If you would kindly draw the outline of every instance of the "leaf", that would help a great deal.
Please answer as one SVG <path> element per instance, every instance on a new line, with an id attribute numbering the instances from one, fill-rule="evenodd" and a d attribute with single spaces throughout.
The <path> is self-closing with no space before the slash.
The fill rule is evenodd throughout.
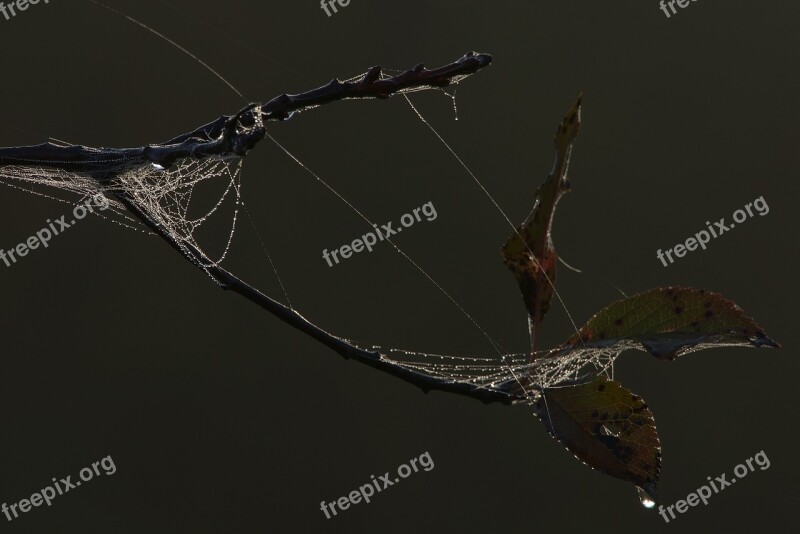
<path id="1" fill-rule="evenodd" d="M 555 136 L 556 154 L 552 172 L 536 191 L 533 210 L 523 224 L 508 238 L 501 251 L 504 262 L 516 278 L 529 314 L 535 324 L 540 323 L 549 309 L 554 292 L 557 258 L 552 242 L 550 231 L 556 206 L 562 195 L 570 189 L 567 174 L 572 145 L 580 130 L 581 124 L 581 95 L 560 124 Z"/>
<path id="2" fill-rule="evenodd" d="M 747 346 L 780 348 L 779 344 L 767 336 L 762 329 L 733 302 L 716 293 L 691 288 L 670 287 L 653 289 L 613 303 L 595 315 L 574 335 L 563 344 L 560 349 L 579 346 L 611 347 L 622 342 L 633 341 L 658 358 L 671 360 L 685 353 L 717 345 Z"/>
<path id="3" fill-rule="evenodd" d="M 536 411 L 549 433 L 561 443 L 580 460 L 591 467 L 611 476 L 631 482 L 641 489 L 655 502 L 661 462 L 660 444 L 653 415 L 643 400 L 616 382 L 599 375 L 591 382 L 572 386 L 544 389 L 536 405 Z"/>

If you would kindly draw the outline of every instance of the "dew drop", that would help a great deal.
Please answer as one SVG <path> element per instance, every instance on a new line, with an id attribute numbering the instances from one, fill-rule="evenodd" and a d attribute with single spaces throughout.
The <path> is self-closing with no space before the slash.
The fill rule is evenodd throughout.
<path id="1" fill-rule="evenodd" d="M 641 487 L 637 487 L 637 490 L 640 501 L 643 506 L 648 509 L 651 509 L 655 507 L 656 503 L 648 492 Z"/>

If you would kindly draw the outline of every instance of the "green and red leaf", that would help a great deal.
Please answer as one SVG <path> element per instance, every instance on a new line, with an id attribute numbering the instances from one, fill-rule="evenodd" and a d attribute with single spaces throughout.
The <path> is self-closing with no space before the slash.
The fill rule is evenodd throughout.
<path id="1" fill-rule="evenodd" d="M 545 389 L 536 404 L 536 411 L 549 433 L 579 459 L 591 467 L 611 476 L 633 483 L 655 501 L 661 462 L 660 444 L 653 415 L 643 400 L 619 384 L 599 375 L 591 382 L 573 386 Z"/>
<path id="2" fill-rule="evenodd" d="M 777 348 L 779 344 L 767 336 L 762 329 L 733 302 L 716 293 L 691 288 L 670 287 L 653 289 L 611 304 L 595 315 L 574 335 L 559 348 L 566 349 L 572 346 L 586 346 L 610 347 L 623 342 L 634 342 L 658 358 L 671 360 L 685 353 L 717 345 L 736 346 L 772 347 Z"/>
<path id="3" fill-rule="evenodd" d="M 661 462 L 660 445 L 652 413 L 641 398 L 602 374 L 624 350 L 640 347 L 661 359 L 671 360 L 685 353 L 716 346 L 780 347 L 733 302 L 716 293 L 689 288 L 673 287 L 653 289 L 611 304 L 595 315 L 568 340 L 542 355 L 537 350 L 539 328 L 556 292 L 555 285 L 558 257 L 552 242 L 551 232 L 555 210 L 562 195 L 570 189 L 567 174 L 572 147 L 581 127 L 581 101 L 580 97 L 561 123 L 555 136 L 556 154 L 553 170 L 536 192 L 533 210 L 523 224 L 508 238 L 501 251 L 504 262 L 515 276 L 528 312 L 531 338 L 531 361 L 513 372 L 513 379 L 502 383 L 502 390 L 515 398 L 528 400 L 534 391 L 536 413 L 550 433 L 579 459 L 594 469 L 637 485 L 644 505 L 654 504 Z M 597 375 L 592 381 L 573 385 L 585 376 L 584 371 Z"/>

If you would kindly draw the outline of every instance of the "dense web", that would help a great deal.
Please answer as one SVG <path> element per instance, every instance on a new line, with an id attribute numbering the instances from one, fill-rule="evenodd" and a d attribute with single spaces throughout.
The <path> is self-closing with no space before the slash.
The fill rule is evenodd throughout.
<path id="1" fill-rule="evenodd" d="M 507 396 L 509 403 L 534 403 L 543 389 L 575 384 L 588 381 L 596 375 L 604 374 L 613 380 L 613 366 L 615 361 L 623 352 L 631 350 L 646 352 L 642 344 L 632 340 L 621 340 L 607 346 L 589 345 L 571 345 L 539 352 L 536 359 L 531 362 L 530 353 L 507 354 L 500 357 L 443 355 L 374 346 L 373 350 L 380 351 L 382 360 L 391 365 L 414 371 L 453 384 L 468 384 L 478 389 L 494 392 Z M 710 348 L 743 347 L 741 343 L 733 341 L 704 342 L 702 346 L 683 346 L 676 353 L 675 357 Z"/>
<path id="2" fill-rule="evenodd" d="M 225 156 L 202 158 L 184 158 L 168 168 L 153 163 L 143 163 L 134 158 L 102 159 L 92 163 L 95 168 L 71 171 L 69 160 L 25 161 L 0 166 L 0 182 L 10 187 L 65 202 L 69 201 L 41 191 L 54 189 L 71 194 L 78 204 L 101 195 L 107 200 L 115 221 L 132 228 L 143 229 L 143 225 L 126 213 L 121 197 L 130 200 L 176 243 L 184 254 L 201 268 L 217 265 L 224 260 L 233 239 L 241 201 L 241 158 Z M 227 240 L 221 253 L 217 255 L 207 254 L 197 238 L 197 231 L 227 202 L 234 204 Z M 195 190 L 204 182 L 222 182 L 222 193 L 211 203 L 195 201 Z M 199 260 L 190 250 L 200 252 Z"/>
<path id="3" fill-rule="evenodd" d="M 232 243 L 240 210 L 244 205 L 241 180 L 244 158 L 229 154 L 179 158 L 167 167 L 130 156 L 98 157 L 79 165 L 71 158 L 51 159 L 11 156 L 0 148 L 0 183 L 13 188 L 65 202 L 77 204 L 101 194 L 107 199 L 112 216 L 107 218 L 129 227 L 150 231 L 126 211 L 126 202 L 144 216 L 188 258 L 207 272 L 224 261 Z M 539 352 L 532 361 L 530 353 L 505 354 L 493 341 L 495 354 L 460 356 L 415 352 L 394 348 L 363 345 L 342 339 L 362 349 L 374 352 L 383 366 L 402 370 L 446 384 L 460 384 L 504 396 L 510 402 L 534 402 L 542 389 L 580 382 L 600 373 L 612 374 L 614 360 L 626 349 L 642 349 L 641 345 L 632 341 L 618 342 L 610 346 L 570 346 Z M 227 236 L 219 254 L 210 254 L 201 244 L 197 232 L 216 215 L 228 226 Z M 268 134 L 291 158 L 366 221 L 372 222 L 316 173 L 312 171 Z M 417 268 L 465 314 L 484 335 L 488 335 L 441 285 L 393 242 L 396 250 Z M 195 193 L 202 184 L 214 184 L 216 193 L 211 199 Z M 71 201 L 49 193 L 54 191 L 70 196 Z M 418 110 L 412 106 L 413 111 L 429 126 Z M 683 353 L 695 350 L 689 346 Z M 221 210 L 227 204 L 231 209 Z"/>
<path id="4" fill-rule="evenodd" d="M 372 347 L 381 352 L 385 361 L 391 364 L 437 378 L 445 382 L 469 384 L 479 389 L 493 391 L 507 396 L 511 403 L 535 401 L 542 389 L 577 382 L 599 373 L 610 372 L 614 360 L 624 349 L 637 347 L 632 346 L 610 348 L 584 347 L 573 347 L 561 350 L 556 349 L 543 352 L 532 362 L 530 353 L 506 354 L 500 357 L 441 355 L 378 347 Z"/>
<path id="5" fill-rule="evenodd" d="M 0 165 L 0 183 L 37 194 L 39 187 L 77 195 L 78 202 L 100 194 L 107 198 L 114 213 L 134 227 L 134 220 L 124 212 L 124 206 L 118 199 L 123 198 L 132 203 L 181 249 L 185 256 L 204 269 L 218 265 L 224 260 L 231 246 L 240 209 L 243 204 L 241 186 L 243 158 L 229 155 L 211 156 L 197 158 L 183 158 L 166 167 L 132 158 L 100 159 L 95 161 L 92 168 L 75 171 L 69 171 L 70 161 L 20 161 L 12 165 L 5 156 L 4 165 Z M 462 383 L 508 395 L 513 400 L 528 399 L 529 394 L 543 388 L 577 380 L 590 368 L 596 373 L 609 369 L 619 349 L 602 350 L 595 348 L 573 349 L 566 353 L 551 352 L 542 354 L 531 364 L 529 353 L 503 354 L 498 348 L 493 356 L 453 356 L 368 347 L 381 352 L 380 359 L 388 365 L 402 368 L 449 383 Z M 212 218 L 226 202 L 233 204 L 232 213 L 225 217 L 229 230 L 221 254 L 207 253 L 197 236 L 198 230 Z M 195 189 L 207 182 L 222 184 L 214 202 L 203 202 L 203 209 L 196 209 Z M 342 197 L 316 174 L 312 173 L 362 217 L 361 212 Z M 407 258 L 427 276 L 418 263 Z M 302 162 L 296 160 L 304 169 L 308 170 Z M 395 245 L 398 252 L 406 254 Z"/>
<path id="6" fill-rule="evenodd" d="M 101 181 L 95 178 L 93 172 L 76 172 L 43 166 L 19 165 L 0 166 L 0 183 L 30 191 L 32 185 L 52 188 L 77 195 L 81 200 L 102 194 L 119 214 L 123 214 L 123 205 L 114 198 L 121 196 L 130 199 L 176 242 L 190 259 L 195 257 L 190 251 L 199 251 L 204 261 L 197 266 L 206 269 L 223 261 L 231 245 L 242 200 L 241 184 L 242 158 L 213 156 L 200 159 L 184 158 L 167 169 L 157 165 L 116 161 L 103 161 L 105 178 Z M 380 359 L 388 365 L 407 369 L 448 383 L 461 383 L 504 394 L 514 401 L 527 400 L 540 389 L 580 380 L 584 375 L 609 370 L 616 356 L 626 348 L 619 345 L 608 349 L 574 347 L 569 350 L 543 352 L 531 363 L 529 353 L 507 354 L 498 353 L 492 356 L 458 356 L 407 351 L 394 348 L 364 347 L 381 353 Z M 231 199 L 235 206 L 229 218 L 230 230 L 222 253 L 214 257 L 202 247 L 196 235 L 199 228 L 211 219 L 226 201 Z M 197 215 L 191 216 L 195 189 L 206 181 L 222 182 L 224 186 L 216 201 Z"/>
<path id="7" fill-rule="evenodd" d="M 243 149 L 189 152 L 162 164 L 144 157 L 150 147 L 112 151 L 52 144 L 47 157 L 39 157 L 34 149 L 29 157 L 11 149 L 0 149 L 0 184 L 68 202 L 41 190 L 54 190 L 72 195 L 74 203 L 102 194 L 108 201 L 114 221 L 127 226 L 157 233 L 179 249 L 190 260 L 220 282 L 210 271 L 225 260 L 233 240 L 240 211 L 244 205 L 241 186 L 243 156 L 260 138 L 267 137 L 368 223 L 373 223 L 318 174 L 311 170 L 269 134 L 264 125 L 267 120 L 276 120 L 266 110 L 274 101 L 262 106 L 248 107 L 225 123 L 226 130 L 215 130 L 207 145 L 227 141 L 233 147 L 243 145 Z M 542 389 L 581 380 L 597 373 L 610 372 L 614 359 L 629 346 L 618 344 L 613 347 L 573 347 L 543 352 L 532 360 L 530 353 L 507 354 L 454 298 L 415 261 L 389 239 L 394 248 L 456 306 L 491 343 L 495 354 L 488 356 L 452 356 L 364 346 L 341 339 L 366 351 L 374 352 L 381 365 L 424 377 L 445 384 L 459 384 L 505 396 L 509 402 L 531 402 Z M 391 94 L 401 94 L 416 115 L 444 143 L 513 228 L 510 220 L 480 181 L 407 98 L 409 93 L 426 90 L 437 90 L 452 98 L 455 110 L 455 97 L 434 82 L 395 90 Z M 199 230 L 221 212 L 228 229 L 226 241 L 217 254 L 208 253 L 198 237 Z M 423 70 L 420 66 L 407 72 L 374 69 L 345 80 L 332 82 L 328 87 L 358 86 L 367 82 L 396 80 Z M 216 195 L 212 201 L 196 193 L 201 184 L 216 184 Z M 287 118 L 322 104 L 301 105 L 278 120 Z M 449 75 L 447 86 L 451 87 L 466 78 L 468 74 Z M 277 104 L 284 104 L 292 97 L 282 96 Z M 82 158 L 75 158 L 72 149 L 79 149 Z M 164 39 L 162 35 L 134 21 Z M 185 48 L 177 47 L 197 60 Z M 229 85 L 219 74 L 203 64 Z"/>

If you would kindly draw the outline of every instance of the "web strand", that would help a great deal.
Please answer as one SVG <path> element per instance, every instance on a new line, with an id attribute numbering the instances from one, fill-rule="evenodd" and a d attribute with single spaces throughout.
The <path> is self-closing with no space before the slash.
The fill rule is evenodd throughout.
<path id="1" fill-rule="evenodd" d="M 452 302 L 459 310 L 481 333 L 490 343 L 494 349 L 498 354 L 502 354 L 501 347 L 453 297 L 429 274 L 416 262 L 409 256 L 391 239 L 388 237 L 384 240 L 389 242 L 395 250 L 409 262 L 422 274 L 444 295 Z M 377 226 L 371 220 L 316 173 L 307 166 L 285 147 L 281 144 L 271 135 L 267 132 L 267 138 L 271 140 L 274 144 L 299 166 L 312 176 L 345 204 L 361 218 L 371 226 Z"/>
<path id="2" fill-rule="evenodd" d="M 151 27 L 128 15 L 95 0 L 90 0 L 91 2 L 116 14 L 124 18 L 137 25 L 160 38 L 169 44 L 173 46 L 197 62 L 225 84 L 243 100 L 247 102 L 243 94 L 232 84 L 218 72 L 205 62 L 187 49 Z"/>
<path id="3" fill-rule="evenodd" d="M 531 251 L 526 242 L 508 216 L 474 173 L 437 130 L 431 125 L 414 105 L 411 101 L 407 94 L 402 95 L 417 116 L 431 131 L 472 178 L 479 187 L 511 227 L 514 232 L 519 236 L 521 241 L 526 247 L 531 257 L 552 289 L 558 299 L 561 306 L 565 312 L 573 328 L 580 338 L 579 329 L 560 294 L 540 264 L 533 251 Z"/>
<path id="4" fill-rule="evenodd" d="M 245 213 L 252 227 L 255 232 L 268 261 L 275 275 L 283 293 L 287 304 L 290 309 L 294 309 L 284 283 L 272 258 L 265 244 L 261 234 L 256 225 L 247 207 L 243 201 L 242 203 Z"/>

